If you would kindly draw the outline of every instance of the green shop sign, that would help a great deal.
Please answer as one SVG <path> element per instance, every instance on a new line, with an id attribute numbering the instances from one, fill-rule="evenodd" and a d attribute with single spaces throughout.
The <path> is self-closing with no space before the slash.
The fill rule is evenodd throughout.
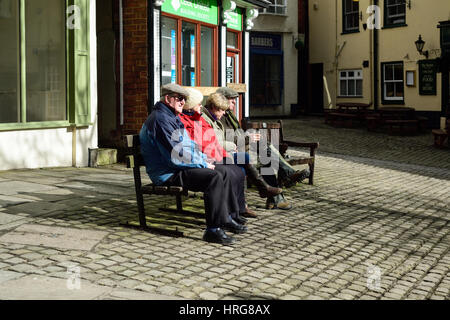
<path id="1" fill-rule="evenodd" d="M 168 13 L 203 22 L 216 25 L 218 24 L 218 13 L 217 0 L 166 0 L 163 4 L 161 8 L 162 11 Z"/>
<path id="2" fill-rule="evenodd" d="M 228 13 L 229 20 L 227 24 L 227 27 L 238 31 L 242 31 L 242 17 L 241 8 L 237 8 L 232 12 Z"/>

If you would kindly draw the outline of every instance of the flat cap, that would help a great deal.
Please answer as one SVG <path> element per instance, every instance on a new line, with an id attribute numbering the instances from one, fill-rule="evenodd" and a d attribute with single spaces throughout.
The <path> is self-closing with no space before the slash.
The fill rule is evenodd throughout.
<path id="1" fill-rule="evenodd" d="M 236 91 L 228 87 L 222 87 L 218 89 L 217 88 L 216 93 L 217 93 L 221 94 L 227 98 L 228 99 L 233 98 L 237 98 L 239 97 L 239 93 Z"/>
<path id="2" fill-rule="evenodd" d="M 189 92 L 181 86 L 177 84 L 173 83 L 169 83 L 171 84 L 166 84 L 161 87 L 161 96 L 165 96 L 166 95 L 175 93 L 185 97 L 187 98 L 189 96 Z"/>

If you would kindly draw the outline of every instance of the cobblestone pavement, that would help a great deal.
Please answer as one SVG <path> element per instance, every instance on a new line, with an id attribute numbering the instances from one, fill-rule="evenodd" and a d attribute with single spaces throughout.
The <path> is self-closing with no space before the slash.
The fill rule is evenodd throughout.
<path id="1" fill-rule="evenodd" d="M 321 145 L 317 159 L 315 185 L 301 184 L 286 191 L 287 198 L 296 206 L 290 211 L 264 210 L 264 201 L 251 189 L 247 194 L 249 203 L 257 212 L 260 218 L 249 220 L 249 233 L 236 236 L 238 243 L 230 248 L 201 241 L 202 227 L 188 228 L 186 237 L 180 238 L 145 232 L 120 225 L 125 221 L 137 218 L 132 173 L 121 165 L 99 168 L 65 168 L 0 172 L 0 292 L 10 292 L 9 298 L 28 297 L 18 289 L 30 277 L 40 280 L 43 287 L 47 281 L 66 282 L 74 267 L 78 268 L 82 289 L 88 299 L 184 298 L 193 299 L 450 299 L 450 167 L 450 150 L 430 149 L 431 137 L 391 137 L 380 134 L 369 134 L 361 129 L 336 129 L 322 125 L 320 119 L 286 121 L 287 135 L 292 136 L 291 127 L 299 128 L 299 136 L 320 141 Z M 159 205 L 170 200 L 155 197 L 146 201 L 147 212 L 156 212 Z M 64 229 L 80 231 L 63 235 Z"/>

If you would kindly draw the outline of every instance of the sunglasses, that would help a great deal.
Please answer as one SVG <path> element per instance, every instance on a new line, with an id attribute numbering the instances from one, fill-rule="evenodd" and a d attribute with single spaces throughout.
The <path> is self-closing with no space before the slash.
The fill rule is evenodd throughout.
<path id="1" fill-rule="evenodd" d="M 183 96 L 172 96 L 173 98 L 180 102 L 183 101 L 184 101 L 187 99 Z"/>

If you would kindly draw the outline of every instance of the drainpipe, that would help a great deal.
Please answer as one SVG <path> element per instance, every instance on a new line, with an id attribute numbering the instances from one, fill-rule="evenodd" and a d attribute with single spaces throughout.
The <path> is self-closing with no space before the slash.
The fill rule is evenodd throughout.
<path id="1" fill-rule="evenodd" d="M 119 3 L 119 40 L 120 54 L 119 52 L 120 58 L 119 56 L 120 64 L 120 87 L 119 91 L 120 99 L 120 125 L 123 126 L 124 124 L 124 92 L 123 71 L 123 63 L 124 59 L 123 52 L 123 0 L 120 0 Z"/>
<path id="2" fill-rule="evenodd" d="M 379 61 L 379 32 L 377 28 L 374 28 L 373 31 L 373 80 L 374 103 L 373 105 L 375 111 L 378 110 L 379 92 L 379 79 L 378 75 L 379 75 L 378 69 Z M 374 5 L 377 6 L 379 5 L 379 0 L 374 0 Z"/>
<path id="3" fill-rule="evenodd" d="M 155 27 L 154 2 L 153 0 L 148 0 L 147 3 L 147 42 L 148 48 L 147 50 L 148 68 L 147 72 L 148 76 L 148 96 L 147 111 L 149 115 L 152 111 L 155 98 L 155 91 L 154 89 L 156 80 L 155 76 L 155 59 L 160 58 L 155 56 L 155 45 L 154 41 Z"/>

